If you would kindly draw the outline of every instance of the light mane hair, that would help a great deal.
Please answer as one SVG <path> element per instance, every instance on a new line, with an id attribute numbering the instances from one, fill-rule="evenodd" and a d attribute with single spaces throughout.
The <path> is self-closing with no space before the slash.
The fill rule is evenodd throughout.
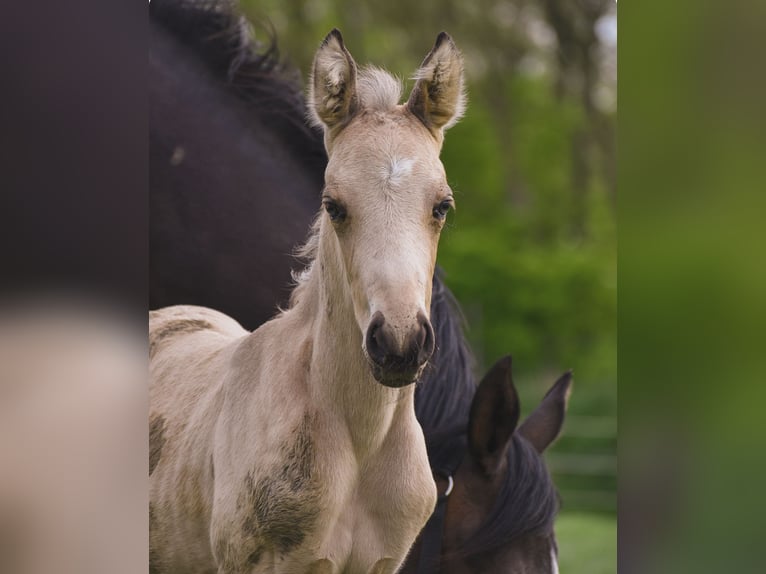
<path id="1" fill-rule="evenodd" d="M 399 103 L 402 97 L 403 87 L 402 80 L 382 68 L 371 65 L 367 65 L 358 71 L 356 82 L 356 94 L 359 100 L 361 110 L 386 111 L 393 110 Z M 312 126 L 325 130 L 325 125 L 317 114 L 314 106 L 309 106 L 307 112 L 307 119 Z M 308 102 L 314 101 L 313 90 L 313 76 L 309 83 Z"/>
<path id="2" fill-rule="evenodd" d="M 365 66 L 359 73 L 357 80 L 357 91 L 362 109 L 377 111 L 389 111 L 396 107 L 402 98 L 403 86 L 401 80 L 384 69 L 374 66 Z"/>
<path id="3" fill-rule="evenodd" d="M 294 253 L 294 257 L 298 260 L 306 263 L 306 267 L 300 271 L 293 270 L 291 274 L 294 285 L 294 287 L 290 295 L 289 303 L 287 309 L 279 309 L 284 311 L 295 306 L 305 288 L 309 281 L 318 251 L 322 211 L 320 209 L 311 225 L 307 239 L 304 243 L 296 247 Z"/>

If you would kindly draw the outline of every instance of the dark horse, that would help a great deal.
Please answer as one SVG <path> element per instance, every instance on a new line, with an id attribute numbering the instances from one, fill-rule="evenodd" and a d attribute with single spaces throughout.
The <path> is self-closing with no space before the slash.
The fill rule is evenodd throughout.
<path id="1" fill-rule="evenodd" d="M 291 271 L 298 263 L 292 255 L 295 245 L 302 241 L 319 206 L 326 158 L 321 135 L 305 123 L 305 105 L 296 74 L 280 64 L 274 43 L 258 44 L 248 24 L 228 2 L 154 1 L 150 5 L 150 72 L 151 308 L 177 304 L 198 304 L 222 310 L 252 330 L 271 317 L 290 292 Z M 416 413 L 425 434 L 440 501 L 405 564 L 402 572 L 557 572 L 553 525 L 559 499 L 540 454 L 559 435 L 572 376 L 562 375 L 533 413 L 519 426 L 519 402 L 511 378 L 511 358 L 500 359 L 477 386 L 472 374 L 472 359 L 462 333 L 461 316 L 453 297 L 438 272 L 433 279 L 431 318 L 438 347 L 416 392 Z M 162 564 L 152 563 L 152 572 L 162 572 Z"/>

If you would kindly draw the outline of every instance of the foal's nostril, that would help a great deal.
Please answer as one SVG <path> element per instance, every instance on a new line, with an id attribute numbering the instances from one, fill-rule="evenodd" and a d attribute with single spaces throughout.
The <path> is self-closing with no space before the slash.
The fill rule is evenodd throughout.
<path id="1" fill-rule="evenodd" d="M 432 325 L 426 316 L 421 312 L 418 313 L 419 329 L 417 341 L 418 343 L 418 364 L 421 365 L 429 359 L 435 350 L 435 337 Z"/>
<path id="2" fill-rule="evenodd" d="M 386 347 L 385 335 L 381 332 L 385 323 L 385 319 L 381 312 L 377 311 L 373 316 L 367 329 L 365 345 L 369 356 L 375 362 L 382 365 L 384 363 L 387 352 Z"/>

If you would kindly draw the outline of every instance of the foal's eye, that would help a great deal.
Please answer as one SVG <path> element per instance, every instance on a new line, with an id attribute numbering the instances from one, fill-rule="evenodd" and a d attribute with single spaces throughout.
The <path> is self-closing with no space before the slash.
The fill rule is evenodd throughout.
<path id="1" fill-rule="evenodd" d="M 444 220 L 449 210 L 452 206 L 452 200 L 443 200 L 433 208 L 433 215 L 436 219 L 440 220 Z"/>
<path id="2" fill-rule="evenodd" d="M 335 201 L 327 199 L 323 203 L 324 208 L 330 218 L 334 222 L 340 222 L 344 220 L 346 216 L 345 209 Z"/>

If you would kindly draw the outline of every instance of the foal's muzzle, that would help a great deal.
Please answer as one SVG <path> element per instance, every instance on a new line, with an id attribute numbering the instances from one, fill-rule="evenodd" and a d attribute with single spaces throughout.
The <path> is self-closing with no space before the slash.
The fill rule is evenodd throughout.
<path id="1" fill-rule="evenodd" d="M 373 374 L 377 381 L 387 386 L 394 387 L 401 387 L 414 382 L 422 367 L 432 355 L 435 347 L 434 332 L 429 320 L 422 311 L 418 311 L 416 327 L 408 335 L 400 349 L 391 325 L 387 323 L 383 314 L 379 310 L 373 315 L 367 330 L 365 340 L 365 347 L 372 366 Z"/>

